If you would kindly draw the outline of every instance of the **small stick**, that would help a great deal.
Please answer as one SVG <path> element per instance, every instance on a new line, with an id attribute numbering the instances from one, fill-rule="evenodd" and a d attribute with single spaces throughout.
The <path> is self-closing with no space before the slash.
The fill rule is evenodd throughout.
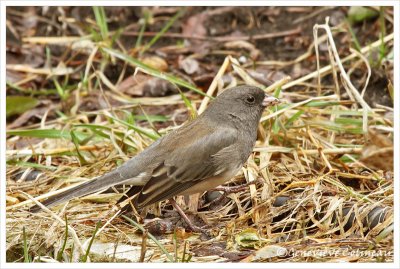
<path id="1" fill-rule="evenodd" d="M 207 91 L 206 95 L 203 99 L 198 110 L 198 114 L 200 114 L 205 111 L 206 108 L 208 103 L 209 103 L 210 99 L 208 96 L 212 96 L 216 89 L 218 80 L 222 77 L 228 67 L 228 66 L 230 62 L 229 57 L 226 57 L 223 63 L 213 80 Z"/>
<path id="2" fill-rule="evenodd" d="M 143 233 L 142 237 L 141 252 L 139 260 L 139 262 L 143 263 L 144 261 L 145 256 L 147 249 L 147 242 L 148 230 L 145 230 Z"/>
<path id="3" fill-rule="evenodd" d="M 247 187 L 251 185 L 255 184 L 260 181 L 260 178 L 257 179 L 246 183 L 241 185 L 228 187 L 220 186 L 222 187 L 217 187 L 211 190 L 212 191 L 222 191 L 226 193 L 226 194 L 239 192 L 243 190 Z"/>
<path id="4" fill-rule="evenodd" d="M 30 150 L 26 149 L 20 150 L 8 150 L 6 151 L 6 155 L 16 157 L 21 157 L 33 155 L 51 155 L 63 153 L 68 152 L 73 152 L 77 150 L 82 151 L 91 151 L 100 149 L 100 147 L 96 145 L 90 145 L 86 146 L 80 146 L 77 148 L 73 147 L 67 148 L 60 148 L 44 150 L 36 149 L 38 150 Z M 108 146 L 103 147 L 108 149 Z"/>
<path id="5" fill-rule="evenodd" d="M 269 92 L 270 92 L 279 87 L 281 87 L 285 84 L 287 84 L 291 79 L 290 75 L 285 77 L 275 82 L 271 85 L 267 87 L 264 91 Z"/>
<path id="6" fill-rule="evenodd" d="M 321 68 L 320 69 L 318 73 L 318 70 L 308 74 L 293 81 L 283 86 L 282 89 L 284 90 L 316 77 L 319 75 L 323 76 L 324 75 L 325 75 L 332 70 L 332 65 L 328 65 Z M 363 47 L 360 52 L 364 54 L 378 47 L 383 43 L 386 43 L 394 39 L 394 33 L 392 33 L 384 37 L 382 41 L 380 39 L 367 46 Z M 357 53 L 353 53 L 348 56 L 342 59 L 341 58 L 341 63 L 344 63 L 352 59 L 357 57 Z"/>
<path id="7" fill-rule="evenodd" d="M 361 148 L 335 148 L 329 149 L 330 148 L 326 149 L 318 150 L 320 149 L 300 150 L 296 152 L 300 155 L 313 155 L 320 154 L 321 152 L 327 155 L 338 154 L 359 154 L 361 153 L 363 149 Z M 289 153 L 295 150 L 294 148 L 283 148 L 259 147 L 254 149 L 255 152 L 274 152 Z"/>
<path id="8" fill-rule="evenodd" d="M 61 219 L 58 215 L 53 212 L 41 203 L 37 201 L 37 199 L 26 193 L 21 191 L 18 192 L 22 194 L 25 196 L 35 203 L 37 205 L 41 207 L 43 211 L 44 211 L 48 213 L 58 222 L 64 226 L 66 225 L 65 221 Z M 71 234 L 73 239 L 75 243 L 78 247 L 81 254 L 85 255 L 85 251 L 76 233 L 76 232 L 72 226 L 68 225 L 68 229 Z"/>
<path id="9" fill-rule="evenodd" d="M 242 41 L 257 40 L 261 40 L 274 38 L 287 36 L 289 35 L 293 35 L 301 33 L 302 29 L 298 26 L 297 28 L 290 30 L 272 33 L 261 34 L 257 35 L 249 36 L 226 36 L 218 37 L 208 36 L 190 35 L 178 33 L 165 33 L 162 37 L 175 38 L 179 38 L 199 40 L 208 40 L 220 42 L 224 42 L 242 40 Z M 157 35 L 157 32 L 145 32 L 141 33 L 137 32 L 128 31 L 123 33 L 123 35 L 137 36 L 140 34 L 147 37 L 151 37 Z M 31 38 L 26 40 L 32 41 L 36 41 Z"/>

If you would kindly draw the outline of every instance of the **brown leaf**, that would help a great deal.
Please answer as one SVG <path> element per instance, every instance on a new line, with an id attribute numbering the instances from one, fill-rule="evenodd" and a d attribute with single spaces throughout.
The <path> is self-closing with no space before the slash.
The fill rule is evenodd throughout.
<path id="1" fill-rule="evenodd" d="M 393 171 L 394 159 L 393 141 L 386 136 L 372 129 L 370 129 L 368 133 L 369 142 L 364 146 L 361 156 L 360 161 L 370 168 L 378 170 L 389 171 Z"/>
<path id="2" fill-rule="evenodd" d="M 209 17 L 206 13 L 201 13 L 190 17 L 182 26 L 182 31 L 183 35 L 202 37 L 203 37 L 207 35 L 207 31 L 204 25 L 203 26 L 204 21 Z"/>
<path id="3" fill-rule="evenodd" d="M 152 77 L 146 74 L 139 73 L 135 75 L 128 77 L 120 83 L 117 87 L 118 90 L 128 95 L 133 96 L 143 96 L 160 97 L 169 95 L 174 94 L 178 92 L 176 88 L 173 84 L 166 80 L 161 79 Z"/>
<path id="4" fill-rule="evenodd" d="M 278 256 L 282 256 L 286 255 L 287 251 L 287 249 L 276 245 L 268 245 L 256 251 L 245 259 L 241 260 L 241 262 L 255 262 Z"/>
<path id="5" fill-rule="evenodd" d="M 160 71 L 167 71 L 168 69 L 168 65 L 166 61 L 162 58 L 157 56 L 152 55 L 154 56 L 148 56 L 140 59 L 143 63 L 151 67 Z"/>
<path id="6" fill-rule="evenodd" d="M 205 26 L 204 27 L 204 22 L 208 19 L 209 15 L 208 13 L 204 12 L 203 13 L 197 14 L 189 18 L 182 26 L 182 34 L 187 36 L 198 37 L 203 37 L 207 36 L 207 30 Z M 189 40 L 188 41 L 189 47 L 193 52 L 200 53 L 205 53 L 207 49 L 210 45 L 210 43 L 204 40 L 201 40 L 191 39 Z"/>
<path id="7" fill-rule="evenodd" d="M 185 71 L 186 73 L 190 75 L 195 73 L 199 71 L 199 63 L 196 59 L 188 57 L 183 59 L 180 59 L 183 57 L 180 57 L 179 62 L 179 67 Z"/>
<path id="8" fill-rule="evenodd" d="M 236 40 L 238 41 L 234 41 L 226 42 L 223 46 L 229 49 L 236 49 L 247 50 L 250 54 L 250 58 L 251 56 L 252 60 L 256 60 L 260 55 L 261 53 L 254 45 L 247 41 L 241 40 Z"/>

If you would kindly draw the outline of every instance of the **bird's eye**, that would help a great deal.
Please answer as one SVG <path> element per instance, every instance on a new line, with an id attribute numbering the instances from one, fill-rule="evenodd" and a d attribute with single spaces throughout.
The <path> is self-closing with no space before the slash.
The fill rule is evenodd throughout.
<path id="1" fill-rule="evenodd" d="M 254 96 L 250 95 L 246 97 L 246 101 L 249 103 L 254 103 L 255 101 L 255 100 Z"/>

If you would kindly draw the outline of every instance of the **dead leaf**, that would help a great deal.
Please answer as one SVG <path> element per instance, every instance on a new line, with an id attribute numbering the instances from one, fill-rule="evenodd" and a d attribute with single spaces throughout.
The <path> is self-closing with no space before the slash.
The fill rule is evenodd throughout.
<path id="1" fill-rule="evenodd" d="M 201 13 L 190 17 L 182 26 L 182 34 L 184 35 L 202 37 L 206 36 L 207 32 L 207 31 L 204 25 L 203 26 L 204 21 L 208 18 L 208 14 L 206 13 Z"/>
<path id="2" fill-rule="evenodd" d="M 77 41 L 72 43 L 71 49 L 75 51 L 79 51 L 78 50 L 85 53 L 90 54 L 93 50 L 95 48 L 95 44 L 90 40 L 85 39 L 81 39 Z"/>
<path id="3" fill-rule="evenodd" d="M 145 84 L 147 80 L 152 79 L 149 75 L 141 73 L 138 73 L 132 76 L 129 76 L 116 86 L 116 89 L 120 92 L 124 93 L 131 96 L 143 96 L 143 84 Z"/>
<path id="4" fill-rule="evenodd" d="M 235 236 L 235 241 L 239 246 L 247 248 L 257 248 L 261 245 L 263 240 L 259 235 L 258 231 L 256 229 L 252 228 L 247 228 L 241 232 L 236 235 Z"/>
<path id="5" fill-rule="evenodd" d="M 169 82 L 169 81 L 158 78 L 153 77 L 146 74 L 139 73 L 135 75 L 128 77 L 124 80 L 117 86 L 117 90 L 128 95 L 133 96 L 141 96 L 160 97 L 169 95 L 174 94 L 178 92 L 176 86 Z"/>
<path id="6" fill-rule="evenodd" d="M 179 67 L 185 71 L 186 73 L 190 75 L 195 73 L 199 71 L 199 63 L 196 59 L 188 57 L 187 58 L 181 59 L 179 59 Z"/>
<path id="7" fill-rule="evenodd" d="M 209 18 L 209 14 L 206 12 L 204 12 L 190 17 L 187 21 L 183 23 L 182 28 L 182 34 L 187 36 L 194 37 L 203 37 L 207 36 L 207 29 L 204 25 L 204 22 Z M 205 53 L 207 49 L 210 45 L 210 43 L 204 40 L 191 39 L 187 41 L 189 47 L 193 52 L 200 53 Z"/>
<path id="8" fill-rule="evenodd" d="M 369 141 L 364 147 L 362 151 L 360 161 L 364 164 L 370 168 L 378 170 L 389 171 L 393 171 L 394 159 L 393 141 L 383 134 L 379 133 L 375 130 L 369 129 L 368 135 Z"/>
<path id="9" fill-rule="evenodd" d="M 288 75 L 281 71 L 278 71 L 263 67 L 259 67 L 254 70 L 253 69 L 249 69 L 247 70 L 248 74 L 258 82 L 264 85 L 268 85 L 268 86 L 273 84 L 273 82 L 278 81 L 288 76 Z"/>
<path id="10" fill-rule="evenodd" d="M 158 56 L 154 56 L 154 55 L 152 56 L 148 56 L 140 59 L 143 63 L 151 67 L 160 71 L 167 71 L 168 69 L 168 65 L 166 61 L 162 58 Z"/>
<path id="11" fill-rule="evenodd" d="M 250 53 L 250 57 L 254 60 L 258 59 L 261 53 L 254 45 L 249 42 L 242 40 L 238 40 L 234 41 L 226 42 L 224 45 L 225 48 L 232 49 L 242 49 L 246 50 Z"/>
<path id="12" fill-rule="evenodd" d="M 287 249 L 283 247 L 275 245 L 268 245 L 258 250 L 241 261 L 242 262 L 255 262 L 263 260 L 270 258 L 282 256 L 285 256 L 287 252 Z"/>

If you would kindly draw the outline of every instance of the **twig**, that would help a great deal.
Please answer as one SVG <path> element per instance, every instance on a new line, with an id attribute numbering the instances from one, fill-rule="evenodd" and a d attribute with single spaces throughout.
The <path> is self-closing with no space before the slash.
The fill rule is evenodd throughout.
<path id="1" fill-rule="evenodd" d="M 72 68 L 66 67 L 44 68 L 34 68 L 30 66 L 26 65 L 18 64 L 7 64 L 5 69 L 20 72 L 43 75 L 60 76 L 73 74 L 76 70 Z"/>
<path id="2" fill-rule="evenodd" d="M 361 148 L 331 148 L 333 149 L 327 148 L 329 149 L 322 149 L 298 150 L 297 149 L 297 154 L 302 155 L 314 155 L 322 153 L 327 155 L 344 154 L 359 154 L 361 153 L 363 149 Z M 256 152 L 271 152 L 269 153 L 278 152 L 289 153 L 295 151 L 296 151 L 296 149 L 292 148 L 278 147 L 274 147 L 268 146 L 270 147 L 257 147 L 253 150 Z"/>
<path id="3" fill-rule="evenodd" d="M 363 97 L 365 93 L 367 87 L 371 76 L 371 68 L 367 58 L 362 54 L 356 50 L 352 48 L 350 48 L 350 51 L 353 53 L 357 54 L 358 57 L 363 60 L 367 68 L 368 73 L 367 75 L 367 79 L 366 79 L 364 87 L 361 92 L 361 97 Z"/>
<path id="4" fill-rule="evenodd" d="M 231 64 L 231 65 L 236 73 L 241 77 L 246 84 L 256 86 L 260 88 L 264 88 L 264 85 L 258 82 L 250 76 L 244 68 L 243 69 L 237 59 L 230 55 L 227 57 L 229 57 Z"/>
<path id="5" fill-rule="evenodd" d="M 331 47 L 336 63 L 341 73 L 342 78 L 344 79 L 347 85 L 351 91 L 351 93 L 360 104 L 366 111 L 370 111 L 371 109 L 367 103 L 364 100 L 357 89 L 355 88 L 347 74 L 343 66 L 337 51 L 336 47 L 330 28 L 328 24 L 329 18 L 328 16 L 324 25 L 315 25 L 314 28 L 314 33 L 317 37 L 317 33 L 318 29 L 323 29 L 327 32 L 328 36 L 329 43 Z M 318 74 L 319 72 L 318 50 L 318 49 L 316 44 L 317 61 L 318 69 Z M 318 82 L 320 86 L 320 76 L 318 76 Z"/>
<path id="6" fill-rule="evenodd" d="M 297 24 L 309 19 L 318 15 L 323 12 L 335 8 L 333 7 L 323 7 L 307 15 L 299 17 L 299 18 L 293 21 L 293 24 Z"/>
<path id="7" fill-rule="evenodd" d="M 80 146 L 77 148 L 73 147 L 69 148 L 65 148 L 49 149 L 48 150 L 44 149 L 30 150 L 26 149 L 20 150 L 7 150 L 6 153 L 7 156 L 11 156 L 14 158 L 27 156 L 36 155 L 50 155 L 59 154 L 67 152 L 73 152 L 77 150 L 82 151 L 90 151 L 97 150 L 101 147 L 94 145 L 90 145 L 88 146 Z M 105 148 L 109 148 L 111 146 L 104 146 Z"/>
<path id="8" fill-rule="evenodd" d="M 89 40 L 91 39 L 91 35 L 86 35 L 88 36 L 66 36 L 62 37 L 60 36 L 54 37 L 40 36 L 30 37 L 26 37 L 22 38 L 22 42 L 26 43 L 43 44 L 63 44 L 68 45 L 68 44 L 84 40 Z"/>
<path id="9" fill-rule="evenodd" d="M 297 79 L 282 86 L 282 89 L 285 90 L 291 87 L 298 85 L 298 84 L 316 77 L 318 76 L 318 71 L 314 71 L 314 72 L 307 74 L 307 75 Z M 363 54 L 369 52 L 375 48 L 380 46 L 382 42 L 380 41 L 382 40 L 378 40 L 373 43 L 369 45 L 362 48 L 360 52 Z M 319 72 L 321 76 L 323 76 L 327 74 L 332 70 L 332 66 L 331 65 L 327 65 L 327 66 L 322 67 Z M 353 53 L 348 56 L 342 59 L 340 63 L 344 63 L 352 59 L 357 57 L 357 53 Z M 394 39 L 394 33 L 388 35 L 383 38 L 383 42 L 386 43 Z"/>
<path id="10" fill-rule="evenodd" d="M 267 87 L 264 91 L 266 92 L 270 92 L 278 88 L 283 86 L 284 84 L 288 83 L 291 79 L 290 75 L 285 77 L 275 82 L 271 85 Z"/>
<path id="11" fill-rule="evenodd" d="M 74 187 L 82 183 L 77 183 L 79 184 L 74 184 L 65 188 L 43 194 L 34 198 L 36 200 L 32 200 L 31 198 L 17 204 L 11 205 L 7 207 L 6 208 L 7 211 L 13 210 L 14 209 L 19 208 L 32 203 L 33 202 L 40 200 L 44 199 L 49 197 L 63 192 Z"/>
<path id="12" fill-rule="evenodd" d="M 325 96 L 313 97 L 306 100 L 302 101 L 298 103 L 292 104 L 285 108 L 277 111 L 273 113 L 268 115 L 261 118 L 260 122 L 262 122 L 281 114 L 288 110 L 292 109 L 296 107 L 301 106 L 308 103 L 312 101 L 319 100 L 328 100 L 333 98 L 336 99 L 335 96 L 337 95 L 332 95 L 330 96 Z"/>
<path id="13" fill-rule="evenodd" d="M 245 41 L 254 40 L 261 40 L 274 38 L 281 37 L 298 34 L 302 32 L 301 26 L 291 30 L 272 33 L 262 34 L 251 36 L 250 35 L 246 36 L 226 36 L 222 37 L 202 36 L 194 36 L 185 34 L 177 33 L 165 33 L 162 37 L 191 39 L 201 40 L 205 40 L 221 42 L 236 41 L 241 40 Z M 142 35 L 149 37 L 156 36 L 159 32 L 143 32 Z M 123 35 L 138 36 L 140 35 L 140 32 L 132 32 L 128 31 L 123 33 Z"/>
<path id="14" fill-rule="evenodd" d="M 118 211 L 108 220 L 107 221 L 101 228 L 96 230 L 95 235 L 94 233 L 93 238 L 98 236 L 105 228 L 107 226 L 111 223 L 111 221 L 119 215 L 121 211 L 120 210 Z M 90 244 L 91 239 L 92 238 L 88 239 L 83 243 L 82 247 L 85 248 L 86 248 L 87 245 Z M 88 247 L 89 249 L 89 246 Z"/>
<path id="15" fill-rule="evenodd" d="M 210 100 L 209 96 L 212 96 L 214 93 L 216 89 L 218 81 L 222 76 L 225 72 L 228 67 L 229 63 L 230 62 L 229 57 L 226 57 L 223 63 L 213 80 L 207 91 L 206 95 L 203 99 L 198 110 L 198 114 L 201 114 L 206 108 Z"/>
<path id="16" fill-rule="evenodd" d="M 148 232 L 149 231 L 145 230 L 142 235 L 141 254 L 140 252 L 140 255 L 139 262 L 144 262 L 145 256 L 147 249 L 147 242 Z"/>
<path id="17" fill-rule="evenodd" d="M 48 213 L 57 221 L 64 226 L 66 225 L 64 221 L 57 215 L 41 203 L 35 198 L 34 198 L 30 195 L 24 192 L 20 191 L 18 192 L 22 194 L 23 194 L 37 205 L 44 211 Z M 75 243 L 79 248 L 80 252 L 84 255 L 85 255 L 85 251 L 74 229 L 69 224 L 68 226 L 68 230 L 71 232 L 72 236 L 73 239 Z"/>
<path id="18" fill-rule="evenodd" d="M 173 258 L 165 248 L 152 234 L 148 232 L 148 237 L 153 240 L 155 244 L 159 247 L 166 256 L 170 262 L 174 262 L 174 260 Z M 144 233 L 146 230 L 143 226 L 131 219 L 123 215 L 122 217 Z"/>

